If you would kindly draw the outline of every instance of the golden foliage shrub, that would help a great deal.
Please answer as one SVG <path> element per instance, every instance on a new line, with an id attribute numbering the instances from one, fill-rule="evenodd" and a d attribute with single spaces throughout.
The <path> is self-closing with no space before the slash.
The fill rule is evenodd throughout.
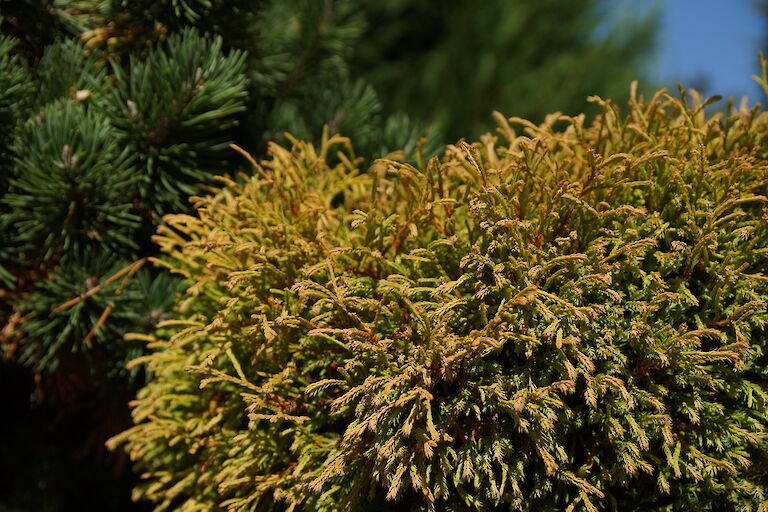
<path id="1" fill-rule="evenodd" d="M 197 200 L 198 214 L 170 216 L 158 237 L 168 268 L 184 277 L 189 287 L 178 305 L 177 320 L 165 324 L 167 335 L 148 339 L 154 353 L 133 364 L 147 363 L 154 376 L 133 405 L 136 426 L 111 441 L 126 447 L 147 480 L 136 495 L 183 511 L 490 510 L 561 511 L 768 510 L 766 418 L 766 302 L 768 298 L 767 115 L 757 107 L 709 117 L 695 96 L 659 93 L 647 101 L 633 94 L 627 113 L 595 97 L 604 110 L 588 127 L 583 117 L 550 116 L 542 126 L 497 114 L 498 135 L 447 147 L 443 157 L 413 164 L 381 159 L 366 171 L 358 170 L 348 139 L 326 136 L 319 148 L 297 141 L 289 148 L 271 145 L 268 159 L 242 185 L 228 178 L 214 194 Z"/>

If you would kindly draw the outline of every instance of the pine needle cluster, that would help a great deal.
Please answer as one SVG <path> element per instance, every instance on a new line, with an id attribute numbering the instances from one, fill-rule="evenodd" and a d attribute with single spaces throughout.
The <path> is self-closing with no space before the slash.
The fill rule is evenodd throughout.
<path id="1" fill-rule="evenodd" d="M 146 268 L 139 270 L 140 280 L 119 282 L 108 295 L 109 277 L 155 250 L 148 240 L 162 214 L 186 209 L 187 198 L 219 168 L 247 94 L 243 52 L 224 53 L 220 38 L 207 38 L 190 29 L 172 36 L 125 69 L 117 61 L 105 61 L 76 41 L 68 40 L 49 46 L 35 69 L 29 71 L 18 58 L 3 61 L 0 76 L 33 75 L 37 79 L 18 82 L 17 88 L 26 92 L 27 103 L 14 102 L 15 114 L 2 171 L 6 179 L 0 199 L 0 221 L 5 226 L 0 261 L 0 276 L 5 278 L 1 297 L 6 315 L 1 337 L 7 352 L 41 373 L 55 372 L 61 359 L 104 343 L 121 344 L 123 332 L 137 330 L 150 308 L 161 304 L 161 315 L 173 302 L 174 286 L 153 297 L 140 295 L 155 288 L 138 284 L 158 279 L 167 285 L 170 279 Z M 103 368 L 85 367 L 84 372 L 120 373 L 125 365 L 123 346 L 113 348 Z M 79 315 L 75 309 L 105 307 L 94 317 Z M 77 297 L 84 303 L 74 309 L 58 307 Z M 121 292 L 140 296 L 127 307 Z M 163 103 L 155 102 L 164 91 Z M 5 39 L 11 49 L 15 42 Z"/>
<path id="2" fill-rule="evenodd" d="M 133 404 L 136 426 L 111 440 L 112 447 L 124 445 L 146 479 L 135 495 L 156 502 L 157 510 L 304 511 L 369 510 L 672 511 L 768 511 L 768 437 L 766 351 L 768 236 L 768 112 L 746 106 L 710 117 L 696 95 L 658 93 L 647 100 L 633 91 L 627 112 L 595 96 L 602 113 L 588 126 L 583 116 L 550 115 L 542 125 L 497 114 L 498 135 L 447 147 L 443 156 L 410 165 L 392 155 L 361 172 L 346 138 L 325 136 L 318 147 L 295 140 L 286 148 L 273 143 L 262 166 L 241 185 L 229 179 L 213 195 L 197 199 L 198 214 L 168 216 L 157 237 L 167 268 L 184 278 L 188 287 L 173 319 L 162 324 L 165 334 L 143 337 L 153 352 L 131 364 L 147 364 L 154 376 Z"/>

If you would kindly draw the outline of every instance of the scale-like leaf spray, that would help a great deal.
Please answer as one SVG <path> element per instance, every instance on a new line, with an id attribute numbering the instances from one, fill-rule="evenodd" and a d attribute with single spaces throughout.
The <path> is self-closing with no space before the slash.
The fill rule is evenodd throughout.
<path id="1" fill-rule="evenodd" d="M 541 126 L 500 116 L 499 136 L 447 147 L 443 157 L 414 165 L 380 159 L 366 173 L 357 170 L 346 139 L 327 136 L 318 148 L 296 141 L 290 149 L 273 145 L 262 169 L 242 185 L 229 180 L 214 195 L 199 199 L 197 216 L 170 216 L 157 237 L 168 267 L 186 278 L 189 288 L 165 337 L 151 341 L 155 352 L 146 359 L 154 377 L 135 401 L 136 426 L 111 441 L 127 449 L 147 480 L 136 495 L 179 510 L 477 510 L 766 510 L 766 302 L 768 298 L 768 176 L 765 145 L 768 116 L 757 108 L 707 118 L 698 99 L 659 93 L 648 101 L 633 95 L 628 114 L 595 97 L 604 112 L 587 128 L 583 119 L 553 115 Z"/>

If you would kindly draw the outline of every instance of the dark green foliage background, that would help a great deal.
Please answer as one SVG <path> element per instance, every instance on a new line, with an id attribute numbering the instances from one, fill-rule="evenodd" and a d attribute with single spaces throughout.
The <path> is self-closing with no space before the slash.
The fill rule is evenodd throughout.
<path id="1" fill-rule="evenodd" d="M 481 2 L 450 0 L 441 2 L 439 10 L 428 0 L 392 0 L 387 2 L 376 2 L 370 8 L 370 18 L 377 21 L 369 26 L 352 61 L 354 69 L 365 75 L 376 89 L 381 91 L 386 110 L 402 110 L 416 117 L 437 120 L 450 142 L 462 137 L 475 138 L 494 127 L 488 114 L 494 109 L 538 122 L 551 112 L 560 111 L 570 115 L 586 112 L 593 116 L 598 111 L 585 100 L 593 94 L 611 98 L 620 104 L 626 101 L 629 81 L 637 78 L 654 44 L 655 16 L 636 17 L 623 23 L 607 23 L 606 18 L 612 14 L 608 4 L 582 0 L 564 2 L 559 0 L 523 1 L 492 0 Z M 597 36 L 594 31 L 600 25 L 605 35 Z"/>

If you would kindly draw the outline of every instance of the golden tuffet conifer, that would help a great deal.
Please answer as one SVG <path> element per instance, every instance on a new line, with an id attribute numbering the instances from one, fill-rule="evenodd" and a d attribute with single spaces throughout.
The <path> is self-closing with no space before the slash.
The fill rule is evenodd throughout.
<path id="1" fill-rule="evenodd" d="M 222 187 L 197 201 L 198 214 L 168 216 L 157 238 L 167 267 L 187 280 L 188 288 L 162 335 L 145 338 L 154 352 L 132 364 L 147 364 L 154 376 L 133 404 L 136 426 L 110 441 L 127 449 L 146 479 L 135 495 L 156 502 L 158 509 L 251 511 L 482 510 L 559 511 L 768 511 L 768 475 L 766 333 L 768 290 L 768 114 L 758 107 L 709 116 L 696 95 L 682 90 L 678 97 L 659 92 L 647 101 L 634 93 L 625 115 L 611 102 L 593 98 L 603 111 L 588 127 L 584 117 L 549 116 L 542 126 L 496 114 L 499 134 L 447 147 L 442 158 L 405 164 L 394 156 L 360 171 L 347 138 L 326 136 L 318 148 L 295 140 L 290 147 L 270 146 L 269 158 L 243 183 L 224 178 Z"/>

